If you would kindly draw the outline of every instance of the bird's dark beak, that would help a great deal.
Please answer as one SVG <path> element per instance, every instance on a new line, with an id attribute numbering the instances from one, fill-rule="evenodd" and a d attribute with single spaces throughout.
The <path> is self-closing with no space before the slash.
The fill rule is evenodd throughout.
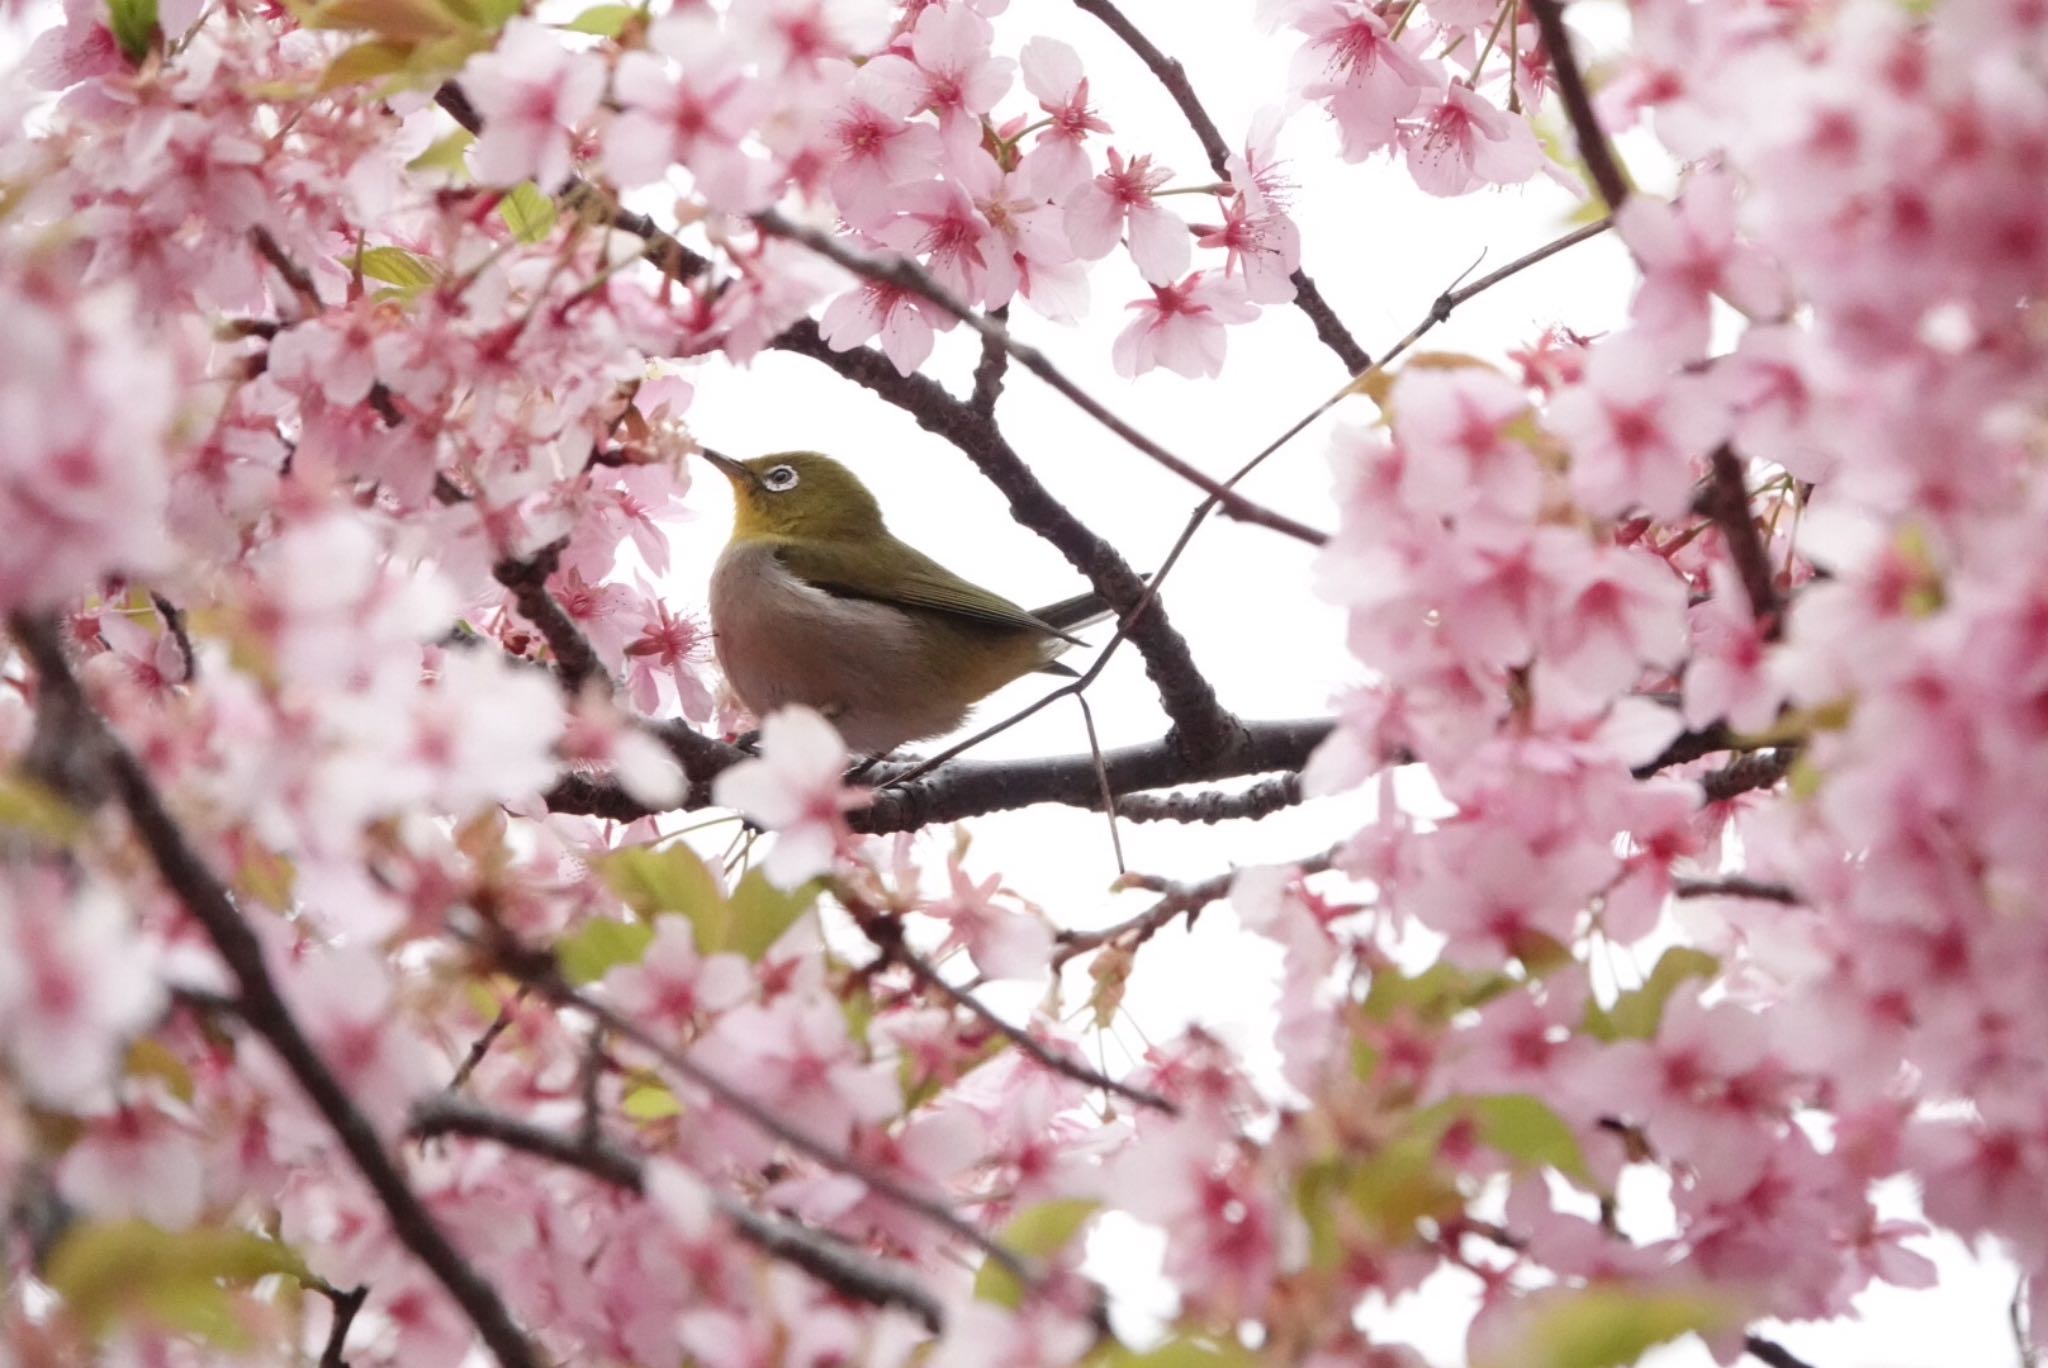
<path id="1" fill-rule="evenodd" d="M 760 487 L 761 481 L 758 475 L 740 461 L 708 448 L 700 448 L 700 454 L 717 468 L 736 486 Z"/>

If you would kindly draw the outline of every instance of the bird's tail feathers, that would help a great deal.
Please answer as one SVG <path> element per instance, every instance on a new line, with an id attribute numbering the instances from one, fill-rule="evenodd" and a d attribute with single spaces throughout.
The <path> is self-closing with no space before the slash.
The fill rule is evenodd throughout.
<path id="1" fill-rule="evenodd" d="M 1031 615 L 1065 636 L 1113 617 L 1113 611 L 1098 591 L 1090 590 L 1033 610 Z M 1151 579 L 1149 573 L 1142 578 Z"/>

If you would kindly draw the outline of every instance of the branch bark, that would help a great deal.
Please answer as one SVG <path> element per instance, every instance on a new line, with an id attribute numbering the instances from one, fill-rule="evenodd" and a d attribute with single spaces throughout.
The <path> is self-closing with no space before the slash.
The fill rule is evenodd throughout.
<path id="1" fill-rule="evenodd" d="M 909 1311 L 936 1335 L 944 1328 L 944 1313 L 936 1296 L 922 1285 L 826 1232 L 757 1213 L 726 1193 L 710 1191 L 711 1202 L 741 1237 L 771 1256 L 797 1267 L 845 1295 L 875 1305 L 897 1305 Z M 411 1134 L 420 1139 L 451 1135 L 486 1140 L 586 1173 L 605 1183 L 644 1196 L 645 1166 L 639 1157 L 601 1137 L 577 1136 L 553 1130 L 444 1095 L 421 1102 L 412 1112 Z"/>
<path id="2" fill-rule="evenodd" d="M 65 697 L 81 728 L 76 745 L 98 757 L 138 837 L 163 880 L 206 933 L 238 984 L 237 1013 L 275 1052 L 342 1145 L 382 1205 L 400 1242 L 427 1267 L 463 1310 L 503 1368 L 540 1368 L 540 1361 L 497 1292 L 452 1243 L 415 1194 L 372 1127 L 301 1029 L 269 972 L 260 943 L 231 898 L 166 809 L 149 776 L 87 700 L 65 656 L 58 627 L 48 618 L 17 618 L 14 631 L 37 671 L 41 688 Z"/>
<path id="3" fill-rule="evenodd" d="M 1228 165 L 1230 149 L 1197 96 L 1182 64 L 1166 55 L 1109 0 L 1073 0 L 1078 8 L 1096 17 L 1121 39 L 1157 78 L 1180 109 L 1203 148 L 1212 170 L 1220 180 L 1230 180 Z M 1310 320 L 1320 341 L 1339 357 L 1347 371 L 1355 375 L 1373 364 L 1370 355 L 1359 345 L 1304 270 L 1297 268 L 1290 277 L 1296 288 L 1295 304 Z"/>
<path id="4" fill-rule="evenodd" d="M 493 567 L 494 578 L 511 592 L 522 615 L 540 632 L 554 656 L 556 673 L 564 691 L 574 697 L 595 680 L 610 694 L 613 680 L 582 630 L 548 591 L 546 583 L 556 569 L 565 541 L 553 543 L 526 559 L 503 559 Z"/>
<path id="5" fill-rule="evenodd" d="M 1710 477 L 1696 504 L 1696 509 L 1710 517 L 1719 529 L 1739 575 L 1756 622 L 1764 626 L 1767 637 L 1774 640 L 1779 634 L 1782 605 L 1762 536 L 1751 510 L 1743 461 L 1730 444 L 1724 442 L 1712 452 Z"/>
<path id="6" fill-rule="evenodd" d="M 1630 194 L 1630 183 L 1601 126 L 1573 51 L 1559 0 L 1528 0 L 1541 32 L 1562 103 L 1590 175 L 1611 212 L 1619 210 Z"/>

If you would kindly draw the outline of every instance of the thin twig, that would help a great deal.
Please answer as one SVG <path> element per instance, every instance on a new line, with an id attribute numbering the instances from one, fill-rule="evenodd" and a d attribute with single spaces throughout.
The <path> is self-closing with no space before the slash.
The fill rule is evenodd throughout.
<path id="1" fill-rule="evenodd" d="M 1102 757 L 1102 751 L 1090 704 L 1085 694 L 1077 692 L 1074 697 L 1083 717 L 1091 757 L 1095 765 L 1102 801 L 1102 810 L 1107 821 L 1115 864 L 1120 875 L 1126 871 L 1118 824 L 1119 808 Z"/>
<path id="2" fill-rule="evenodd" d="M 99 756 L 142 844 L 166 884 L 204 930 L 237 982 L 239 1018 L 269 1044 L 341 1143 L 382 1205 L 396 1237 L 440 1281 L 505 1368 L 539 1368 L 539 1360 L 495 1289 L 453 1245 L 409 1185 L 375 1131 L 306 1036 L 270 974 L 261 945 L 223 885 L 209 869 L 165 807 L 148 774 L 87 701 L 65 657 L 59 627 L 48 618 L 16 618 L 14 632 L 36 668 L 42 689 L 68 697 L 83 730 L 77 745 Z"/>
<path id="3" fill-rule="evenodd" d="M 527 982 L 556 1005 L 576 1010 L 654 1056 L 666 1068 L 789 1149 L 867 1186 L 882 1198 L 973 1245 L 1027 1288 L 1037 1288 L 1039 1279 L 1018 1254 L 996 1241 L 937 1197 L 916 1190 L 849 1153 L 789 1123 L 726 1079 L 712 1072 L 635 1021 L 577 990 L 562 976 L 553 958 L 501 941 L 492 947 L 500 968 Z"/>
<path id="4" fill-rule="evenodd" d="M 1113 943 L 1133 951 L 1177 918 L 1185 915 L 1190 927 L 1205 907 L 1228 896 L 1240 871 L 1233 869 L 1195 883 L 1182 883 L 1136 876 L 1127 877 L 1124 886 L 1146 888 L 1162 894 L 1158 901 L 1144 912 L 1108 927 L 1089 931 L 1070 930 L 1059 933 L 1055 940 L 1059 947 L 1051 963 L 1056 969 L 1079 955 Z M 1334 852 L 1327 852 L 1295 862 L 1303 876 L 1326 872 L 1331 866 Z"/>
<path id="5" fill-rule="evenodd" d="M 183 662 L 182 683 L 192 683 L 197 676 L 198 666 L 197 654 L 184 612 L 161 593 L 151 591 L 151 600 L 180 651 Z"/>
<path id="6" fill-rule="evenodd" d="M 1744 1349 L 1747 1354 L 1758 1359 L 1773 1368 L 1812 1368 L 1812 1366 L 1775 1342 L 1752 1333 L 1744 1337 Z M 1542 0 L 1532 0 L 1534 4 Z"/>
<path id="7" fill-rule="evenodd" d="M 248 237 L 258 254 L 278 272 L 309 314 L 319 313 L 324 307 L 314 282 L 309 273 L 290 258 L 267 227 L 258 225 L 249 229 Z"/>
<path id="8" fill-rule="evenodd" d="M 1160 49 L 1108 0 L 1074 0 L 1077 7 L 1097 18 L 1115 33 L 1150 70 L 1173 99 L 1201 143 L 1212 170 L 1220 180 L 1230 180 L 1228 146 L 1196 94 L 1183 66 Z M 1295 304 L 1310 320 L 1320 341 L 1336 354 L 1348 372 L 1357 373 L 1371 364 L 1371 357 L 1361 348 L 1303 269 L 1297 268 L 1290 277 L 1296 288 Z"/>
<path id="9" fill-rule="evenodd" d="M 1718 879 L 1681 879 L 1674 881 L 1674 895 L 1682 899 L 1728 897 L 1795 905 L 1802 901 L 1797 892 L 1789 886 L 1735 876 Z"/>
<path id="10" fill-rule="evenodd" d="M 980 358 L 973 374 L 973 385 L 968 404 L 977 413 L 992 419 L 996 404 L 1002 392 L 1010 353 L 995 336 L 983 336 Z M 990 311 L 990 317 L 1007 327 L 1010 306 L 1004 304 Z"/>
<path id="11" fill-rule="evenodd" d="M 324 1284 L 317 1288 L 330 1301 L 332 1308 L 332 1321 L 328 1337 L 319 1361 L 319 1368 L 350 1368 L 344 1353 L 345 1343 L 356 1316 L 365 1302 L 369 1290 L 367 1285 L 359 1285 L 347 1291 Z"/>
<path id="12" fill-rule="evenodd" d="M 1785 778 L 1799 754 L 1798 747 L 1789 745 L 1742 755 L 1721 770 L 1705 777 L 1701 782 L 1704 800 L 1710 803 L 1727 801 L 1746 792 L 1773 787 Z"/>
<path id="13" fill-rule="evenodd" d="M 1055 1050 L 1034 1035 L 997 1015 L 971 992 L 946 980 L 929 961 L 912 949 L 904 939 L 900 921 L 841 889 L 835 895 L 881 954 L 881 964 L 901 963 L 921 985 L 932 989 L 964 1009 L 1016 1046 L 1021 1052 L 1044 1067 L 1076 1081 L 1170 1115 L 1178 1114 L 1178 1108 L 1168 1099 L 1150 1090 L 1121 1082 Z"/>
<path id="14" fill-rule="evenodd" d="M 1571 41 L 1558 0 L 1529 0 L 1543 40 L 1560 96 L 1588 170 L 1610 213 L 1620 209 L 1631 191 L 1629 181 L 1601 127 L 1581 71 L 1572 50 Z"/>
<path id="15" fill-rule="evenodd" d="M 740 1236 L 773 1257 L 796 1266 L 841 1293 L 870 1304 L 902 1306 L 934 1333 L 942 1331 L 945 1319 L 938 1299 L 921 1284 L 826 1232 L 759 1214 L 728 1194 L 709 1190 L 709 1199 Z M 443 1097 L 423 1101 L 412 1112 L 410 1134 L 422 1139 L 450 1135 L 486 1140 L 582 1171 L 610 1185 L 644 1195 L 646 1166 L 637 1156 L 600 1137 L 564 1134 L 465 1102 Z"/>
<path id="16" fill-rule="evenodd" d="M 1070 380 L 1037 348 L 1018 342 L 1003 325 L 957 298 L 915 261 L 901 255 L 872 255 L 855 251 L 834 235 L 791 221 L 771 209 L 755 216 L 754 221 L 763 231 L 795 241 L 857 275 L 923 296 L 976 331 L 985 341 L 1002 347 L 1019 363 L 1120 438 L 1173 473 L 1219 500 L 1228 516 L 1269 528 L 1318 547 L 1326 543 L 1327 534 L 1247 499 L 1134 428 Z"/>
<path id="17" fill-rule="evenodd" d="M 511 1001 L 502 1005 L 493 1019 L 471 1045 L 446 1087 L 449 1092 L 460 1091 L 499 1037 L 509 1026 L 514 1019 L 516 1006 L 526 998 L 529 989 L 521 984 Z"/>

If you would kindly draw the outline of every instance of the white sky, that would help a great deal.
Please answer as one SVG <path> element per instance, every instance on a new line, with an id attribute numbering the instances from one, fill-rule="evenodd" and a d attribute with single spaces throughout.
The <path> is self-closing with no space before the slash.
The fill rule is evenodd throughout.
<path id="1" fill-rule="evenodd" d="M 1011 520 L 999 495 L 962 455 L 899 412 L 807 360 L 769 351 L 744 371 L 714 362 L 696 368 L 692 426 L 705 443 L 741 455 L 791 448 L 822 449 L 848 462 L 877 493 L 897 533 L 968 577 L 1027 605 L 1057 599 L 1084 586 L 1057 553 Z M 1404 334 L 1475 260 L 1488 271 L 1563 232 L 1573 202 L 1550 182 L 1447 201 L 1424 196 L 1392 162 L 1344 165 L 1318 112 L 1305 110 L 1289 123 L 1281 153 L 1292 158 L 1306 269 L 1364 348 L 1376 356 Z M 1257 323 L 1233 329 L 1222 382 L 1192 382 L 1163 371 L 1126 382 L 1109 369 L 1109 346 L 1143 284 L 1120 255 L 1095 273 L 1092 312 L 1078 329 L 1048 325 L 1020 305 L 1012 325 L 1086 389 L 1154 438 L 1216 476 L 1227 473 L 1343 382 L 1343 369 L 1293 306 L 1271 306 Z M 1252 719 L 1325 714 L 1334 691 L 1363 672 L 1343 649 L 1341 616 L 1310 596 L 1311 549 L 1270 532 L 1214 518 L 1174 571 L 1165 602 L 1225 704 Z M 1156 567 L 1199 495 L 1015 367 L 998 412 L 1015 448 L 1068 507 L 1145 571 Z M 1860 1322 L 1769 1331 L 1817 1368 L 1911 1368 L 1932 1363 L 2003 1365 L 2016 1360 L 2006 1317 L 2015 1275 L 2001 1258 L 1977 1265 L 1956 1240 L 1920 1243 L 1942 1266 L 1943 1287 L 1931 1294 L 1867 1293 Z M 1197 1020 L 1266 1058 L 1277 958 L 1235 931 L 1229 908 L 1217 904 L 1190 934 L 1175 928 L 1146 945 L 1133 978 L 1121 1043 L 1162 1038 Z M 1061 926 L 1103 925 L 1145 908 L 1148 894 L 1108 892 L 1116 871 L 1102 816 L 1050 806 L 976 820 L 975 870 L 1000 869 Z M 1605 236 L 1579 246 L 1470 302 L 1421 345 L 1497 358 L 1554 321 L 1593 334 L 1623 322 L 1632 278 L 1619 242 Z M 1182 62 L 1227 140 L 1238 144 L 1259 107 L 1283 102 L 1290 41 L 1252 28 L 1252 0 L 1123 0 L 1125 13 Z M 1014 0 L 998 27 L 1008 53 L 1038 31 L 1066 40 L 1082 52 L 1095 103 L 1122 150 L 1149 152 L 1191 184 L 1212 178 L 1198 143 L 1152 76 L 1093 19 L 1059 0 Z M 1129 869 L 1184 879 L 1315 852 L 1358 827 L 1363 806 L 1351 798 L 1219 827 L 1124 823 L 1121 840 Z M 1355 399 L 1276 455 L 1242 487 L 1248 496 L 1321 527 L 1333 525 L 1326 470 L 1330 423 L 1370 420 L 1370 405 Z M 1158 1301 L 1159 1234 L 1116 1220 L 1091 1245 L 1092 1269 L 1117 1291 L 1119 1323 L 1134 1332 L 1171 1305 Z M 1450 1274 L 1370 1324 L 1415 1346 L 1439 1368 L 1460 1365 L 1471 1288 Z M 697 610 L 730 513 L 725 482 L 709 478 L 691 490 L 669 588 L 677 606 Z M 1136 652 L 1124 648 L 1090 694 L 1104 746 L 1155 740 L 1165 724 Z M 1086 750 L 1078 709 L 1063 702 L 980 748 L 983 759 Z M 943 338 L 927 372 L 962 391 L 976 353 L 965 328 Z M 1620 41 L 1626 14 L 1611 0 L 1574 4 L 1573 23 L 1610 46 Z M 1621 145 L 1639 182 L 1654 189 L 1671 177 L 1652 145 L 1634 135 Z M 981 708 L 977 722 L 996 720 L 1046 687 L 1039 681 L 1013 685 Z M 1712 1359 L 1694 1342 L 1645 1357 L 1654 1368 L 1701 1368 Z M 1198 219 L 1210 201 L 1188 196 L 1167 202 Z M 0 26 L 0 71 L 21 43 Z M 720 829 L 702 843 L 714 854 L 728 833 Z M 1021 84 L 1003 109 L 1023 109 Z"/>

